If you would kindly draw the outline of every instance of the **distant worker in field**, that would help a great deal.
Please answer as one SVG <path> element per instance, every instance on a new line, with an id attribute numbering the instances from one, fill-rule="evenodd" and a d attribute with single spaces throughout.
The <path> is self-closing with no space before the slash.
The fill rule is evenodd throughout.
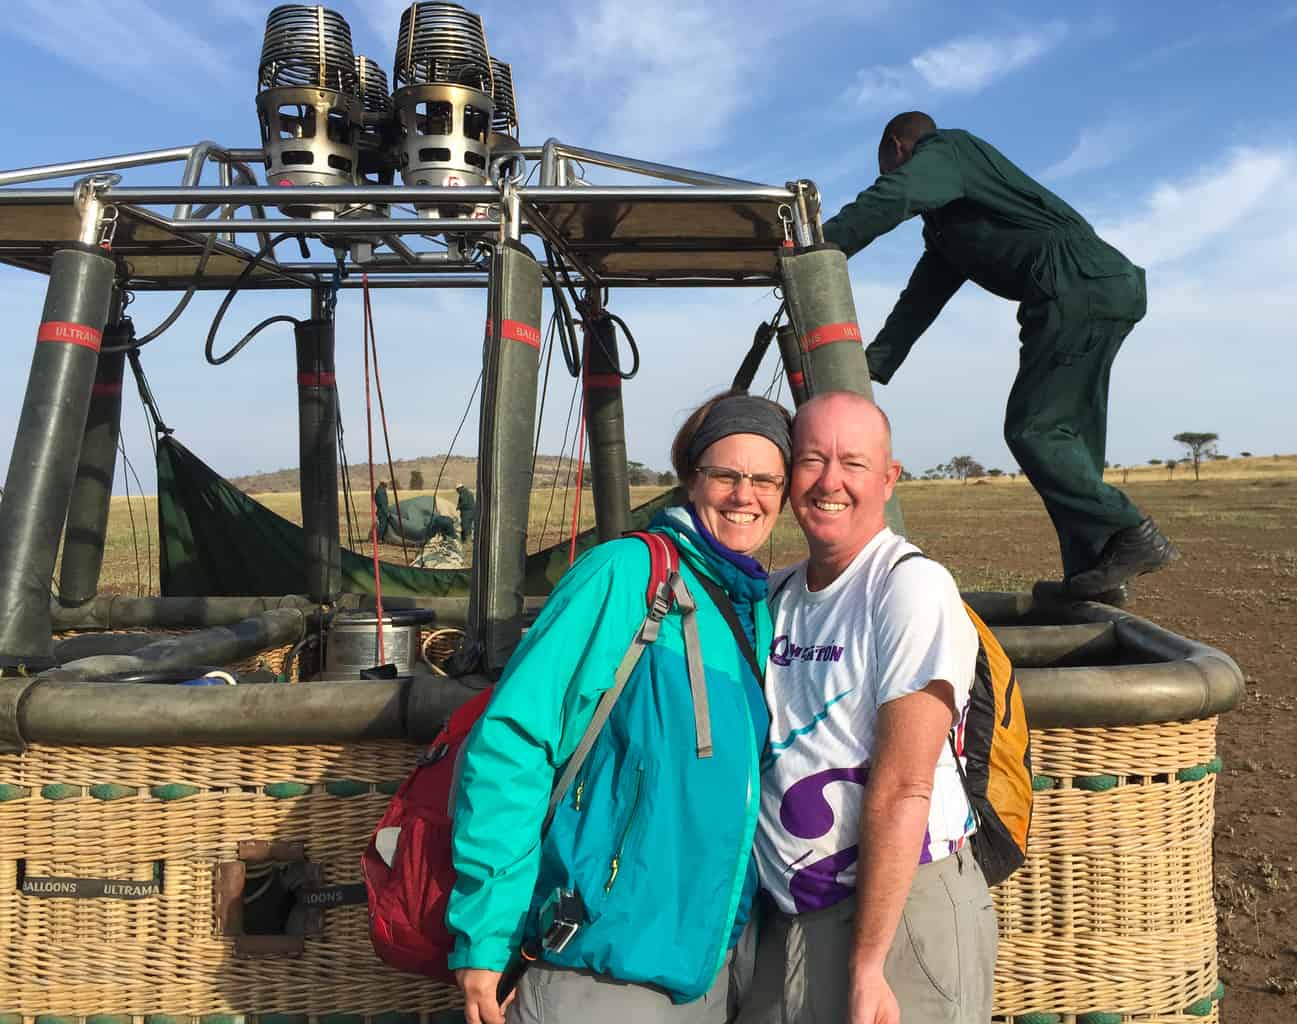
<path id="1" fill-rule="evenodd" d="M 897 115 L 886 125 L 879 146 L 879 179 L 824 225 L 825 237 L 850 257 L 915 214 L 923 217 L 925 249 L 895 307 L 866 353 L 872 379 L 886 384 L 949 299 L 969 279 L 994 294 L 1019 303 L 1020 365 L 1007 405 L 1004 434 L 1008 446 L 1045 505 L 1059 536 L 1066 595 L 1080 600 L 1110 595 L 1134 576 L 1160 569 L 1179 555 L 1173 545 L 1123 492 L 1103 482 L 1110 367 L 1123 341 L 1146 311 L 1145 272 L 1100 238 L 1085 219 L 984 141 L 963 130 L 938 129 L 929 114 L 913 111 Z"/>
<path id="2" fill-rule="evenodd" d="M 375 525 L 377 539 L 381 542 L 385 536 L 392 517 L 386 482 L 380 482 L 374 492 L 374 502 L 376 526 Z"/>
<path id="3" fill-rule="evenodd" d="M 466 544 L 470 541 L 474 530 L 476 518 L 476 503 L 474 493 L 462 484 L 457 486 L 458 500 L 457 505 L 460 517 L 461 541 Z"/>

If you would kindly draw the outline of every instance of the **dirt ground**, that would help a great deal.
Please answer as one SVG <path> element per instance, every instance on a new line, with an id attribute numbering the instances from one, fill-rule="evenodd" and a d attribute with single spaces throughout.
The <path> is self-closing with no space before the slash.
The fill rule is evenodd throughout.
<path id="1" fill-rule="evenodd" d="M 1222 1016 L 1232 1024 L 1287 1024 L 1297 1019 L 1297 826 L 1297 667 L 1297 476 L 1266 460 L 1265 474 L 1241 478 L 1213 474 L 1196 483 L 1177 472 L 1175 480 L 1149 480 L 1163 470 L 1132 473 L 1126 490 L 1180 546 L 1183 558 L 1163 573 L 1140 580 L 1131 610 L 1180 633 L 1220 648 L 1239 662 L 1248 683 L 1241 707 L 1221 718 L 1219 740 L 1224 767 L 1219 779 L 1215 849 L 1221 973 L 1227 989 Z M 991 483 L 915 482 L 899 487 L 909 537 L 952 570 L 964 590 L 1021 590 L 1058 571 L 1058 554 L 1052 529 L 1036 495 L 1022 480 Z M 146 553 L 142 506 L 136 501 L 138 559 L 123 500 L 115 503 L 103 589 L 137 593 L 137 565 L 156 555 L 156 540 Z M 551 505 L 547 492 L 532 495 L 532 533 L 538 540 L 547 507 L 549 543 L 567 534 L 572 498 L 560 491 Z M 772 539 L 768 561 L 781 566 L 802 557 L 801 537 L 787 515 Z M 277 511 L 300 522 L 295 494 L 258 496 Z M 647 501 L 658 488 L 635 488 L 634 502 Z M 383 545 L 382 556 L 400 562 L 401 548 Z M 141 590 L 150 574 L 146 563 L 138 575 Z M 581 525 L 593 522 L 587 499 Z M 150 521 L 156 531 L 155 506 L 150 502 Z"/>

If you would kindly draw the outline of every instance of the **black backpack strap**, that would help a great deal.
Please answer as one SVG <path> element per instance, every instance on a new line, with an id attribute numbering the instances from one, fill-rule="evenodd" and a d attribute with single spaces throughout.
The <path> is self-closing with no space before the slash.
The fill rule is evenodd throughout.
<path id="1" fill-rule="evenodd" d="M 764 675 L 754 649 L 740 623 L 737 611 L 729 597 L 722 588 L 704 574 L 700 572 L 696 574 L 702 586 L 728 625 L 742 654 L 759 684 L 763 682 Z"/>
<path id="2" fill-rule="evenodd" d="M 902 564 L 912 559 L 919 558 L 926 558 L 926 555 L 920 550 L 915 550 L 904 554 L 893 563 L 889 570 L 886 578 L 890 578 L 891 574 Z"/>
<path id="3" fill-rule="evenodd" d="M 767 603 L 771 605 L 796 574 L 795 570 L 785 575 L 776 588 L 767 595 Z"/>

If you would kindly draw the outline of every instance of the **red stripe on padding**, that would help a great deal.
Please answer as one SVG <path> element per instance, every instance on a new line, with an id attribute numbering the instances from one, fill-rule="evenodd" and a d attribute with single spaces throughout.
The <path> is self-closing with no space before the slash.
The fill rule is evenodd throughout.
<path id="1" fill-rule="evenodd" d="M 95 383 L 92 389 L 92 395 L 97 396 L 111 396 L 120 395 L 122 391 L 122 387 L 120 383 Z"/>
<path id="2" fill-rule="evenodd" d="M 596 388 L 607 389 L 615 389 L 620 390 L 622 382 L 622 378 L 616 374 L 589 374 L 585 376 L 584 383 L 586 389 Z"/>
<path id="3" fill-rule="evenodd" d="M 799 388 L 804 385 L 804 374 L 800 371 L 795 371 L 788 375 L 789 380 L 792 385 Z"/>
<path id="4" fill-rule="evenodd" d="M 43 323 L 38 327 L 37 342 L 52 342 L 73 344 L 88 348 L 96 352 L 100 349 L 102 335 L 101 331 L 85 325 L 69 322 L 52 321 Z"/>
<path id="5" fill-rule="evenodd" d="M 541 346 L 541 333 L 539 328 L 520 321 L 505 319 L 502 323 L 501 337 L 525 344 L 535 349 L 539 350 Z M 492 332 L 492 321 L 488 320 L 486 326 L 488 337 Z"/>
<path id="6" fill-rule="evenodd" d="M 801 339 L 803 351 L 808 352 L 827 344 L 845 341 L 863 343 L 862 335 L 858 324 L 851 322 L 825 325 L 808 331 Z"/>
<path id="7" fill-rule="evenodd" d="M 332 372 L 320 372 L 316 373 L 298 373 L 298 387 L 325 387 L 332 388 L 336 386 L 336 374 Z"/>

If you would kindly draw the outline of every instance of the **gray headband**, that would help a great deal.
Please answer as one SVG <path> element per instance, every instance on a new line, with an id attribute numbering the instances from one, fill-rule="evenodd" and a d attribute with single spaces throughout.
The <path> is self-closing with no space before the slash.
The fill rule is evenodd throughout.
<path id="1" fill-rule="evenodd" d="M 774 402 L 748 395 L 732 395 L 717 401 L 708 412 L 690 442 L 688 456 L 690 468 L 696 467 L 699 459 L 708 447 L 725 437 L 737 434 L 754 434 L 770 440 L 779 450 L 786 465 L 791 462 L 791 435 L 786 413 Z"/>

